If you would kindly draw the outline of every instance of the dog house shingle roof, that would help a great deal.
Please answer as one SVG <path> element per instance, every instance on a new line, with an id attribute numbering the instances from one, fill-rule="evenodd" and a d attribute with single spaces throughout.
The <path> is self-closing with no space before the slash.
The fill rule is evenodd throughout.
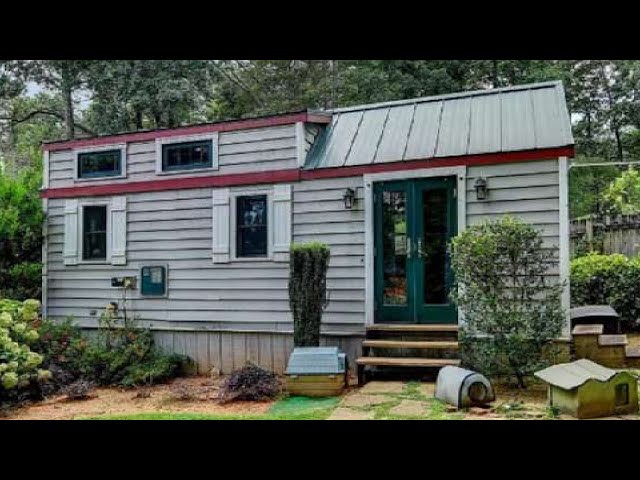
<path id="1" fill-rule="evenodd" d="M 535 376 L 552 385 L 568 390 L 572 390 L 593 379 L 601 382 L 605 382 L 609 380 L 618 373 L 614 370 L 606 368 L 587 359 L 582 359 L 574 362 L 555 365 L 535 373 Z"/>

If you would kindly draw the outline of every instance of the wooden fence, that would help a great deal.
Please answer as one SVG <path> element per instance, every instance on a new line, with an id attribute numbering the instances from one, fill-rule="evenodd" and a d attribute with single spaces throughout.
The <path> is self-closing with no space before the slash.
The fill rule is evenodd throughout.
<path id="1" fill-rule="evenodd" d="M 581 255 L 589 251 L 594 250 L 604 253 L 621 253 L 631 257 L 640 254 L 640 214 L 633 215 L 601 216 L 593 215 L 573 220 L 570 225 L 571 255 Z"/>

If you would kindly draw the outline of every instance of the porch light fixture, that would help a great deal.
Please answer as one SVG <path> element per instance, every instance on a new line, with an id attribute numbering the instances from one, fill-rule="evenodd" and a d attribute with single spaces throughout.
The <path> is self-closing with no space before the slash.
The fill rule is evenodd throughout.
<path id="1" fill-rule="evenodd" d="M 488 194 L 487 181 L 485 178 L 481 177 L 475 181 L 474 186 L 476 192 L 476 196 L 477 200 L 484 200 L 486 199 Z"/>
<path id="2" fill-rule="evenodd" d="M 345 209 L 352 209 L 357 200 L 356 201 L 355 193 L 354 189 L 350 188 L 347 188 L 344 193 L 343 197 Z"/>

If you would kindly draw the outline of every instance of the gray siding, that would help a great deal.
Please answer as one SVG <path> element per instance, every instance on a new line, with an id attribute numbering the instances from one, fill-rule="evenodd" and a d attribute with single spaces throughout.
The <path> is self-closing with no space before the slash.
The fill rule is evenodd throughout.
<path id="1" fill-rule="evenodd" d="M 505 214 L 509 214 L 531 224 L 542 233 L 544 247 L 552 249 L 557 252 L 559 247 L 559 167 L 558 160 L 549 160 L 477 167 L 470 167 L 467 171 L 466 190 L 467 206 L 467 225 L 473 225 L 486 220 L 495 219 Z M 474 183 L 478 177 L 486 177 L 489 191 L 488 201 L 477 201 L 474 187 Z M 549 272 L 551 277 L 558 277 L 558 265 L 553 265 Z"/>
<path id="2" fill-rule="evenodd" d="M 142 266 L 154 263 L 168 264 L 169 290 L 167 298 L 144 298 L 137 290 L 129 293 L 128 304 L 144 325 L 206 329 L 288 331 L 292 329 L 287 290 L 288 264 L 269 261 L 213 263 L 211 258 L 212 228 L 211 188 L 189 190 L 132 194 L 128 195 L 127 212 L 127 265 L 122 267 L 107 265 L 88 265 L 64 266 L 62 257 L 64 245 L 64 199 L 50 199 L 48 213 L 48 314 L 55 317 L 74 316 L 82 325 L 95 326 L 99 314 L 108 302 L 120 300 L 118 290 L 110 287 L 110 277 L 137 274 Z M 331 302 L 324 318 L 324 330 L 348 333 L 362 331 L 364 309 L 363 214 L 361 210 L 345 211 L 342 205 L 342 193 L 347 185 L 362 185 L 361 178 L 333 181 L 329 190 L 325 181 L 301 183 L 295 186 L 293 204 L 293 241 L 325 240 L 333 249 L 328 278 Z"/>
<path id="3" fill-rule="evenodd" d="M 256 129 L 219 133 L 219 167 L 218 171 L 194 172 L 157 176 L 155 164 L 156 160 L 155 142 L 130 143 L 127 147 L 127 177 L 122 179 L 111 179 L 111 183 L 123 183 L 163 178 L 179 178 L 183 176 L 191 177 L 201 175 L 208 176 L 297 168 L 295 125 L 285 125 Z M 73 150 L 50 152 L 50 167 L 49 172 L 50 188 L 70 187 L 77 185 L 103 184 L 104 181 L 73 183 Z"/>

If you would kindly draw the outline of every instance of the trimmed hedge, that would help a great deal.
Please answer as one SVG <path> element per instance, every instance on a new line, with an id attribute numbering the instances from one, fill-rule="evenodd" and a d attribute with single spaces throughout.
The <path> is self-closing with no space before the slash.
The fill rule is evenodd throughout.
<path id="1" fill-rule="evenodd" d="M 623 323 L 627 328 L 634 327 L 640 317 L 640 257 L 630 258 L 620 254 L 605 255 L 594 253 L 590 253 L 585 256 L 576 258 L 571 263 L 571 300 L 572 306 L 599 304 L 611 305 L 620 315 Z"/>
<path id="2" fill-rule="evenodd" d="M 294 344 L 298 347 L 306 347 L 319 346 L 320 340 L 320 326 L 323 311 L 327 305 L 326 277 L 330 256 L 330 250 L 327 245 L 317 242 L 292 245 L 290 251 L 290 268 L 288 288 L 289 294 L 289 303 L 294 322 Z"/>

